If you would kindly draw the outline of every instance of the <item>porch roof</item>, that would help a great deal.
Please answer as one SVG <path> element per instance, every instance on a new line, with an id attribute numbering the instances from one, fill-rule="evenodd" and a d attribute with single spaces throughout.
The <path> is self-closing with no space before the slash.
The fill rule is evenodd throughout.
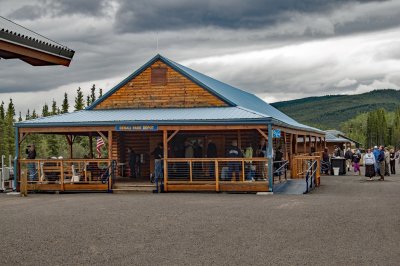
<path id="1" fill-rule="evenodd" d="M 123 124 L 125 125 L 144 124 L 172 125 L 191 124 L 256 124 L 265 124 L 271 121 L 271 117 L 239 107 L 214 107 L 212 108 L 179 108 L 135 109 L 84 110 L 47 117 L 38 118 L 33 120 L 29 120 L 16 123 L 16 127 L 37 127 L 60 126 L 95 126 Z"/>
<path id="2" fill-rule="evenodd" d="M 68 66 L 73 57 L 75 52 L 67 47 L 26 28 L 11 21 L 1 16 L 0 17 L 0 42 L 7 44 L 7 48 L 0 49 L 0 58 L 9 59 L 18 58 L 32 65 L 54 65 L 58 64 L 57 62 L 51 61 L 25 51 L 21 52 L 21 50 L 16 48 L 14 49 L 9 48 L 8 46 L 15 46 L 21 48 L 25 48 L 31 51 L 39 52 L 43 54 L 48 54 L 65 60 L 65 63 L 59 63 L 62 64 Z"/>

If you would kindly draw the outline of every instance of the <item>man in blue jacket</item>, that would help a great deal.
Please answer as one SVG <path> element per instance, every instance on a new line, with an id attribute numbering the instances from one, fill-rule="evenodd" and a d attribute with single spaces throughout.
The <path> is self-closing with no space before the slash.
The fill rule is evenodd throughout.
<path id="1" fill-rule="evenodd" d="M 379 151 L 378 159 L 377 159 L 380 171 L 379 173 L 380 177 L 380 179 L 378 180 L 382 181 L 384 180 L 385 168 L 385 158 L 384 147 L 382 146 L 380 146 Z"/>
<path id="2" fill-rule="evenodd" d="M 374 169 L 375 167 L 375 172 L 378 176 L 380 168 L 379 167 L 378 157 L 380 153 L 380 151 L 377 146 L 374 146 L 373 154 L 375 158 L 375 162 Z"/>

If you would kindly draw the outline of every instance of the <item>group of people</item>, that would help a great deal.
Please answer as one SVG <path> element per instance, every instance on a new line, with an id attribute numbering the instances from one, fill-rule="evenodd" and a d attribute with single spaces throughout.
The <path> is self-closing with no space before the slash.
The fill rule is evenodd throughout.
<path id="1" fill-rule="evenodd" d="M 336 146 L 334 151 L 332 155 L 334 157 L 340 157 L 346 159 L 346 165 L 347 171 L 350 171 L 353 166 L 353 170 L 356 173 L 361 174 L 360 164 L 361 160 L 365 166 L 365 176 L 372 180 L 372 177 L 379 176 L 379 180 L 384 181 L 385 176 L 389 176 L 392 174 L 396 174 L 396 161 L 400 156 L 400 151 L 396 151 L 387 147 L 381 146 L 376 146 L 373 148 L 367 149 L 363 157 L 359 149 L 352 150 L 348 148 L 344 151 L 340 147 Z M 322 158 L 324 163 L 329 164 L 330 159 L 330 155 L 327 148 L 325 148 Z M 329 168 L 323 168 L 326 170 L 322 171 L 328 174 Z M 400 165 L 400 159 L 399 162 Z"/>
<path id="2" fill-rule="evenodd" d="M 379 148 L 376 146 L 372 149 L 368 149 L 364 157 L 364 162 L 366 169 L 365 174 L 366 178 L 367 176 L 371 181 L 374 176 L 378 175 L 381 178 L 377 179 L 383 181 L 386 176 L 390 176 L 390 174 L 396 174 L 396 161 L 399 157 L 399 151 L 395 152 L 394 148 L 389 150 L 387 147 L 381 146 Z"/>

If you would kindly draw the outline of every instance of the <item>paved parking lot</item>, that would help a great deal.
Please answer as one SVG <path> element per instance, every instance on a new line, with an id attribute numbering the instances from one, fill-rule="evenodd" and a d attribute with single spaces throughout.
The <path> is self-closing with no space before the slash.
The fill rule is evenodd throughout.
<path id="1" fill-rule="evenodd" d="M 308 195 L 284 195 L 260 196 L 249 194 L 207 194 L 203 193 L 141 194 L 32 194 L 25 198 L 0 194 L 0 224 L 1 228 L 0 265 L 75 265 L 79 264 L 116 265 L 275 265 L 309 264 L 318 265 L 400 265 L 400 176 L 391 176 L 385 181 L 367 181 L 357 176 L 322 177 L 322 186 Z"/>

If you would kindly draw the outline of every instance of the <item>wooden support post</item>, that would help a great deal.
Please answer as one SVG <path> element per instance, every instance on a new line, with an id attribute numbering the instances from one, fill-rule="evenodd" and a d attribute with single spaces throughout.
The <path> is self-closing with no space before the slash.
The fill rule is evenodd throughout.
<path id="1" fill-rule="evenodd" d="M 296 154 L 298 153 L 298 136 L 297 134 L 293 134 L 294 140 L 295 146 L 294 144 L 294 149 L 293 153 Z"/>
<path id="2" fill-rule="evenodd" d="M 102 138 L 105 143 L 108 143 L 108 139 L 101 131 L 97 131 L 97 132 Z"/>
<path id="3" fill-rule="evenodd" d="M 239 149 L 243 148 L 242 147 L 241 138 L 241 134 L 240 130 L 237 130 L 237 141 Z"/>
<path id="4" fill-rule="evenodd" d="M 303 141 L 304 139 L 303 148 L 303 153 L 306 153 L 307 152 L 306 143 L 306 135 L 303 135 Z"/>
<path id="5" fill-rule="evenodd" d="M 89 150 L 90 156 L 89 158 L 93 159 L 93 139 L 92 132 L 90 132 L 89 135 Z"/>
<path id="6" fill-rule="evenodd" d="M 167 130 L 163 130 L 163 152 L 164 156 L 163 156 L 164 174 L 164 189 L 167 193 L 168 189 L 168 171 L 167 167 L 168 151 L 168 143 Z"/>
<path id="7" fill-rule="evenodd" d="M 316 187 L 319 187 L 320 185 L 320 173 L 321 165 L 320 158 L 317 158 L 317 162 L 316 177 Z"/>
<path id="8" fill-rule="evenodd" d="M 172 136 L 168 137 L 167 141 L 168 143 L 171 139 L 172 141 L 172 139 L 179 131 L 180 130 L 176 130 L 173 132 L 174 133 L 170 135 Z"/>
<path id="9" fill-rule="evenodd" d="M 20 136 L 19 145 L 24 141 L 26 137 L 30 135 L 30 133 L 24 133 L 20 134 Z"/>
<path id="10" fill-rule="evenodd" d="M 112 154 L 112 131 L 108 131 L 108 159 L 111 160 L 113 159 Z"/>
<path id="11" fill-rule="evenodd" d="M 268 137 L 261 129 L 257 128 L 257 130 L 265 139 L 266 141 L 268 138 Z"/>
<path id="12" fill-rule="evenodd" d="M 216 160 L 214 161 L 215 165 L 215 177 L 216 187 L 216 191 L 219 192 L 219 176 L 218 161 Z"/>
<path id="13" fill-rule="evenodd" d="M 73 157 L 73 140 L 72 135 L 65 135 L 68 143 L 69 145 L 70 155 L 70 159 L 74 158 Z"/>
<path id="14" fill-rule="evenodd" d="M 189 177 L 191 183 L 193 180 L 193 164 L 192 160 L 189 160 Z"/>
<path id="15" fill-rule="evenodd" d="M 60 170 L 61 172 L 60 177 L 61 187 L 61 191 L 64 191 L 64 165 L 63 161 L 59 162 L 61 163 L 61 167 L 60 165 L 61 170 Z"/>
<path id="16" fill-rule="evenodd" d="M 242 176 L 241 181 L 244 182 L 245 178 L 245 167 L 244 160 L 242 160 Z"/>
<path id="17" fill-rule="evenodd" d="M 318 149 L 317 146 L 318 148 L 317 143 L 317 136 L 314 136 L 314 147 L 316 152 L 318 152 Z"/>
<path id="18" fill-rule="evenodd" d="M 272 192 L 273 192 L 273 151 L 273 140 L 272 125 L 270 124 L 268 124 L 268 150 L 267 154 L 268 160 L 268 175 L 269 191 Z"/>

